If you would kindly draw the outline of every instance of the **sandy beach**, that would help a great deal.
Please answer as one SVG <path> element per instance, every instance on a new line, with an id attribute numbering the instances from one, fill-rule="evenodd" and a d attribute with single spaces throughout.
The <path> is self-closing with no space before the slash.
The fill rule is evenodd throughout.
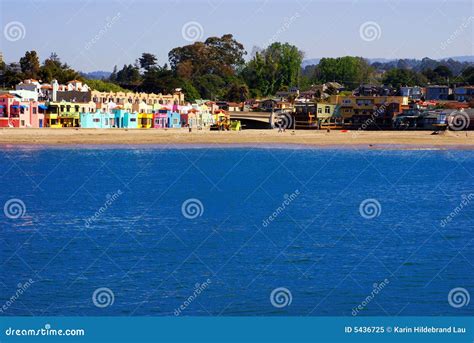
<path id="1" fill-rule="evenodd" d="M 132 130 L 120 129 L 76 129 L 72 128 L 52 129 L 48 128 L 34 129 L 18 129 L 9 128 L 0 130 L 0 145 L 76 145 L 80 144 L 107 145 L 150 145 L 154 144 L 183 145 L 215 144 L 224 145 L 232 144 L 265 145 L 271 144 L 321 146 L 366 146 L 372 148 L 407 148 L 420 147 L 474 149 L 474 132 L 462 131 L 458 132 L 450 131 L 443 132 L 433 136 L 430 131 L 350 131 L 344 132 L 336 130 L 330 132 L 322 131 L 287 131 L 279 134 L 277 130 L 246 130 L 238 132 L 200 131 L 194 131 L 190 133 L 187 129 L 136 129 Z"/>

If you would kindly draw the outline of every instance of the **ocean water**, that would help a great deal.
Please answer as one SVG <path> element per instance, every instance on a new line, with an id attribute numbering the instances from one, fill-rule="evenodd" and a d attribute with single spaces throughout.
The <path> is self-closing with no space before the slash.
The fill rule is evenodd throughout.
<path id="1" fill-rule="evenodd" d="M 4 147 L 0 147 L 0 204 L 3 208 L 0 218 L 0 315 L 69 315 L 160 316 L 164 315 L 233 316 L 290 315 L 294 316 L 439 315 L 472 315 L 474 303 L 467 300 L 474 292 L 474 151 L 327 149 L 300 149 L 288 147 L 208 147 L 192 148 L 132 147 Z"/>

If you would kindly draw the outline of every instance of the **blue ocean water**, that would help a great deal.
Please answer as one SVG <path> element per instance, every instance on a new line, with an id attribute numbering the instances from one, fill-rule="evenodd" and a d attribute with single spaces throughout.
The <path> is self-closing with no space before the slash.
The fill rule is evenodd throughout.
<path id="1" fill-rule="evenodd" d="M 334 149 L 315 149 L 235 147 L 166 148 L 156 147 L 76 147 L 72 148 L 10 147 L 0 148 L 0 205 L 5 208 L 0 217 L 0 315 L 136 315 L 198 315 L 203 316 L 320 315 L 472 315 L 474 303 L 467 300 L 474 292 L 474 151 L 458 151 Z"/>

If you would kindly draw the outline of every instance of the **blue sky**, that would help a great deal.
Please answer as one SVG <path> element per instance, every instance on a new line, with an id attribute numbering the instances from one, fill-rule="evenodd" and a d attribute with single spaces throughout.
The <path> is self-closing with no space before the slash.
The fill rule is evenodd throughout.
<path id="1" fill-rule="evenodd" d="M 167 61 L 167 54 L 173 47 L 185 45 L 195 38 L 202 40 L 209 36 L 231 33 L 251 52 L 254 46 L 264 47 L 273 40 L 287 42 L 297 45 L 305 54 L 305 58 L 330 57 L 352 55 L 383 58 L 427 57 L 436 58 L 474 54 L 474 2 L 470 0 L 439 1 L 419 0 L 379 0 L 330 1 L 250 0 L 239 1 L 211 0 L 186 0 L 164 1 L 138 0 L 1 0 L 1 25 L 2 31 L 0 49 L 7 62 L 16 61 L 28 50 L 35 49 L 43 61 L 53 50 L 65 61 L 75 68 L 82 71 L 111 70 L 114 66 L 132 62 L 143 52 L 150 52 L 157 55 L 161 64 Z"/>

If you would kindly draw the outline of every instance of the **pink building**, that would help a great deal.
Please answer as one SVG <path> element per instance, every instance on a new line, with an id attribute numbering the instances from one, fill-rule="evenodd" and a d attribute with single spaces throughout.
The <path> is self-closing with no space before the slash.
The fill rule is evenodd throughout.
<path id="1" fill-rule="evenodd" d="M 43 127 L 44 121 L 44 110 L 40 110 L 38 101 L 24 101 L 13 95 L 8 93 L 0 95 L 0 127 L 32 127 L 36 128 Z"/>

